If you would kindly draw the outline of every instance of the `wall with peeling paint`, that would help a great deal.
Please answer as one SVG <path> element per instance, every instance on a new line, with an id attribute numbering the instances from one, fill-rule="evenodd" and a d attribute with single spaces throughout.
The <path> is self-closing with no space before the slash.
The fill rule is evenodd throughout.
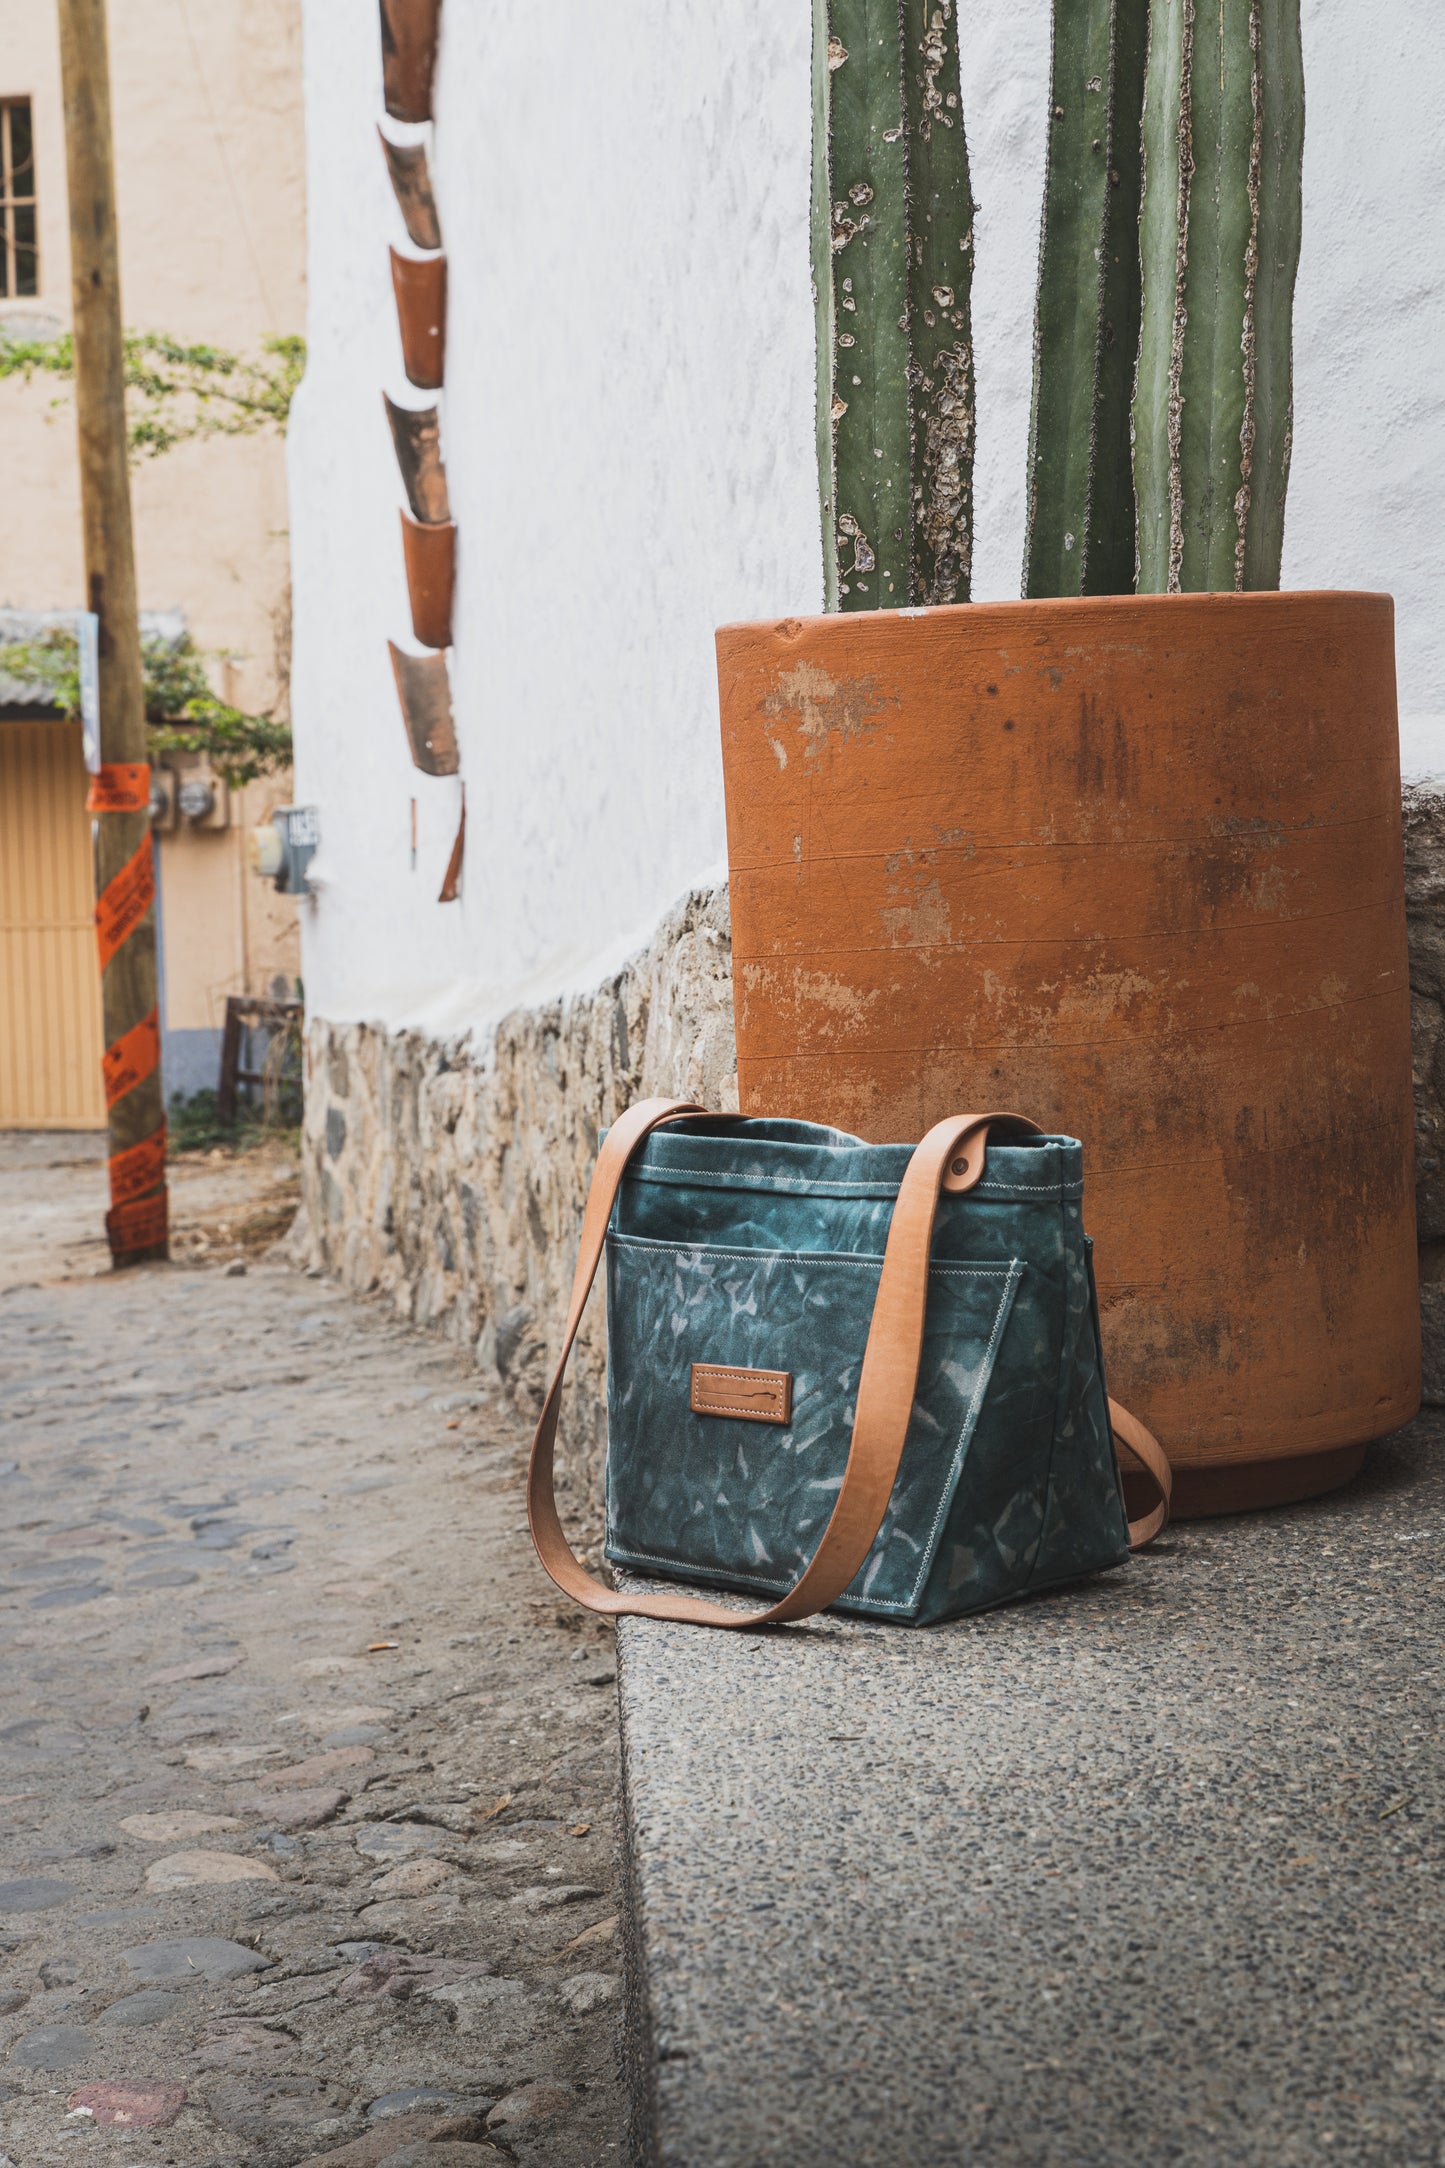
<path id="1" fill-rule="evenodd" d="M 379 393 L 404 391 L 385 247 L 403 237 L 375 139 L 381 74 L 374 7 L 305 0 L 312 364 L 293 416 L 291 452 L 298 795 L 321 806 L 320 900 L 305 913 L 307 995 L 316 1013 L 452 1032 L 519 1004 L 595 983 L 724 852 L 711 633 L 718 620 L 817 608 L 822 590 L 813 463 L 812 314 L 808 277 L 809 11 L 802 0 L 631 0 L 625 15 L 567 0 L 540 19 L 522 0 L 445 8 L 432 164 L 451 263 L 445 448 L 460 545 L 452 677 L 469 808 L 462 901 L 435 903 L 459 810 L 461 784 L 418 776 L 407 755 L 384 646 L 407 633 L 395 469 Z M 1408 773 L 1445 775 L 1445 615 L 1438 607 L 1437 505 L 1445 495 L 1445 399 L 1433 358 L 1445 348 L 1445 276 L 1434 205 L 1444 145 L 1445 13 L 1423 0 L 1304 0 L 1309 109 L 1297 341 L 1297 417 L 1285 584 L 1389 587 L 1398 597 L 1402 746 Z M 1032 302 L 1046 107 L 1048 7 L 965 0 L 965 102 L 979 205 L 975 314 L 979 392 L 976 593 L 1015 595 L 1021 562 Z M 419 850 L 411 868 L 411 799 L 417 800 Z"/>

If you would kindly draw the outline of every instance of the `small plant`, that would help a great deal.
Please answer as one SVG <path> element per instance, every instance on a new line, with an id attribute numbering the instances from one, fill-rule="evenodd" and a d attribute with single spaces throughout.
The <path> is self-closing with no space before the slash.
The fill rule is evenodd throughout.
<path id="1" fill-rule="evenodd" d="M 1292 427 L 1292 304 L 1299 245 L 1304 96 L 1298 0 L 1054 0 L 1049 135 L 1037 292 L 1023 592 L 1029 596 L 1278 588 Z M 974 212 L 961 107 L 955 0 L 814 0 L 812 249 L 818 325 L 818 450 L 827 608 L 863 609 L 968 600 L 971 556 L 975 406 L 970 314 Z"/>
<path id="2" fill-rule="evenodd" d="M 213 770 L 234 788 L 289 767 L 293 756 L 290 725 L 270 713 L 248 714 L 216 696 L 206 675 L 206 657 L 185 633 L 175 640 L 148 634 L 141 641 L 146 717 L 153 757 L 178 752 L 205 754 Z M 80 715 L 80 671 L 75 634 L 58 626 L 29 641 L 0 644 L 0 670 L 33 686 L 44 699 L 73 721 Z"/>
<path id="3" fill-rule="evenodd" d="M 123 363 L 127 400 L 129 452 L 133 461 L 160 456 L 181 444 L 200 437 L 249 435 L 270 428 L 284 431 L 293 397 L 305 370 L 306 348 L 301 337 L 272 337 L 263 341 L 260 356 L 246 357 L 206 344 L 185 344 L 161 332 L 128 332 L 123 340 Z M 68 383 L 74 378 L 74 347 L 70 333 L 39 341 L 0 341 L 0 378 L 47 375 Z"/>

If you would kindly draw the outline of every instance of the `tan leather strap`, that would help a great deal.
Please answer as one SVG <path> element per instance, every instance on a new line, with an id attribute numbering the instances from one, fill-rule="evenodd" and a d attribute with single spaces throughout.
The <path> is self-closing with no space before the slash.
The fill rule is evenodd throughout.
<path id="1" fill-rule="evenodd" d="M 1152 1481 L 1159 1494 L 1158 1502 L 1147 1515 L 1128 1524 L 1130 1549 L 1141 1549 L 1154 1539 L 1168 1523 L 1172 1491 L 1172 1468 L 1162 1447 L 1143 1423 L 1110 1397 L 1108 1404 L 1112 1431 L 1117 1445 L 1122 1444 L 1131 1456 L 1130 1473 L 1141 1472 Z"/>
<path id="2" fill-rule="evenodd" d="M 636 1615 L 739 1629 L 803 1618 L 825 1609 L 845 1591 L 868 1555 L 887 1510 L 912 1413 L 922 1344 L 934 1216 L 941 1189 L 956 1193 L 970 1189 L 982 1174 L 989 1127 L 1001 1121 L 1036 1130 L 1025 1117 L 997 1113 L 951 1117 L 933 1127 L 912 1154 L 894 1205 L 858 1390 L 849 1456 L 835 1507 L 814 1556 L 791 1590 L 765 1609 L 747 1612 L 681 1593 L 630 1593 L 609 1588 L 589 1575 L 568 1545 L 556 1508 L 553 1477 L 556 1438 L 565 1370 L 600 1260 L 616 1195 L 629 1160 L 654 1129 L 707 1111 L 691 1102 L 656 1098 L 633 1105 L 611 1128 L 599 1152 L 588 1199 L 560 1357 L 535 1432 L 528 1474 L 528 1519 L 539 1559 L 556 1586 L 589 1609 L 614 1616 Z M 1133 1447 L 1137 1430 L 1168 1477 L 1167 1462 L 1152 1438 L 1122 1410 L 1114 1410 L 1115 1426 Z M 1157 1477 L 1155 1462 L 1139 1453 Z"/>

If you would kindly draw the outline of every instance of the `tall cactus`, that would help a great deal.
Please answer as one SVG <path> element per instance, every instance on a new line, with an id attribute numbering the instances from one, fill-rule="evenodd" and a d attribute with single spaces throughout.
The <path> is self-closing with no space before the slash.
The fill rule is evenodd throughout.
<path id="1" fill-rule="evenodd" d="M 968 600 L 972 541 L 974 379 L 970 316 L 974 210 L 959 93 L 956 0 L 814 0 L 812 244 L 818 339 L 817 432 L 827 608 L 862 609 Z"/>
<path id="2" fill-rule="evenodd" d="M 1036 312 L 1024 591 L 1027 597 L 1131 592 L 1135 582 L 1135 516 L 1129 417 L 1141 315 L 1138 243 L 1141 111 L 1147 41 L 1148 0 L 1054 0 L 1048 147 Z"/>
<path id="3" fill-rule="evenodd" d="M 1278 588 L 1292 428 L 1292 302 L 1299 248 L 1304 97 L 1298 0 L 1152 0 L 1143 123 L 1144 180 L 1140 232 L 1143 279 L 1142 326 L 1133 419 L 1140 593 Z"/>

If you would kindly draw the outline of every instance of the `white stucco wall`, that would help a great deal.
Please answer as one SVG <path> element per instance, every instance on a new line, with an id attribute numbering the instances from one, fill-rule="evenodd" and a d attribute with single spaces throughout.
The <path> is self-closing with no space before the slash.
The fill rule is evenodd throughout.
<path id="1" fill-rule="evenodd" d="M 820 607 L 808 257 L 809 9 L 805 0 L 566 0 L 542 17 L 523 0 L 448 1 L 431 160 L 449 253 L 450 321 L 443 423 L 452 505 L 460 530 L 453 687 L 469 814 L 462 902 L 435 903 L 460 804 L 460 783 L 419 776 L 407 754 L 384 646 L 388 634 L 410 645 L 396 510 L 401 494 L 379 393 L 406 398 L 389 280 L 387 241 L 405 241 L 376 144 L 381 66 L 374 7 L 306 0 L 311 363 L 291 429 L 298 796 L 321 807 L 323 895 L 304 915 L 308 999 L 318 1014 L 453 1029 L 592 977 L 725 856 L 711 633 L 717 622 Z M 1445 269 L 1436 199 L 1445 150 L 1445 12 L 1426 0 L 1304 0 L 1308 97 L 1304 246 L 1296 318 L 1296 428 L 1284 584 L 1386 587 L 1397 596 L 1402 742 L 1407 772 L 1445 774 L 1445 627 L 1437 534 L 1445 471 Z M 986 599 L 1018 593 L 1048 46 L 1047 0 L 964 0 L 964 99 L 980 208 L 974 297 L 979 393 L 975 594 Z M 410 870 L 410 800 L 418 802 L 419 867 Z"/>

